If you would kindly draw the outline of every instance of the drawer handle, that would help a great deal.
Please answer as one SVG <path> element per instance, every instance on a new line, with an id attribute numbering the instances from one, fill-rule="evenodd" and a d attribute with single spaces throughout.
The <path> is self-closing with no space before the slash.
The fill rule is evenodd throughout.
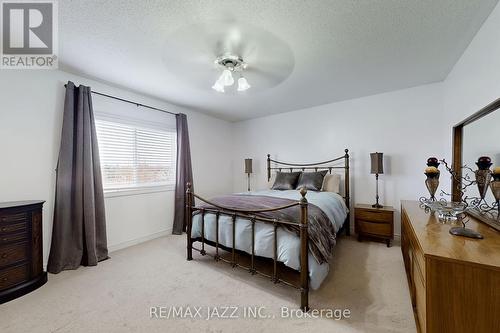
<path id="1" fill-rule="evenodd" d="M 1 258 L 3 259 L 7 258 L 8 254 L 7 253 L 3 253 L 5 254 L 2 254 Z"/>
<path id="2" fill-rule="evenodd" d="M 6 277 L 5 277 L 1 280 L 4 282 L 5 282 L 9 279 Z"/>
<path id="3" fill-rule="evenodd" d="M 1 230 L 3 232 L 7 231 L 7 228 L 6 227 L 2 227 Z"/>

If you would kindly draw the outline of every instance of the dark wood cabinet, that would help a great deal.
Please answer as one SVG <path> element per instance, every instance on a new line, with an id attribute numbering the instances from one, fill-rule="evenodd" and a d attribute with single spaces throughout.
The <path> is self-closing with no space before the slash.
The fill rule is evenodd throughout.
<path id="1" fill-rule="evenodd" d="M 44 201 L 22 201 L 14 202 L 0 203 L 0 304 L 21 296 L 34 290 L 41 286 L 47 282 L 47 273 L 43 271 L 42 215 L 42 208 Z"/>
<path id="2" fill-rule="evenodd" d="M 360 241 L 364 238 L 371 238 L 380 239 L 386 242 L 387 246 L 391 247 L 391 242 L 394 237 L 394 211 L 393 207 L 387 206 L 380 208 L 374 208 L 370 205 L 363 204 L 355 205 L 355 231 L 358 236 L 358 240 Z"/>

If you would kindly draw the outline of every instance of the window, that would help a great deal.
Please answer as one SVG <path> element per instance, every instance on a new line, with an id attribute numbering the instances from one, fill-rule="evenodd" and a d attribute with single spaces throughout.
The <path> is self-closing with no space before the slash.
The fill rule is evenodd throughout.
<path id="1" fill-rule="evenodd" d="M 176 131 L 157 124 L 155 126 L 141 123 L 112 119 L 96 115 L 96 130 L 98 139 L 104 191 L 113 191 L 137 189 L 148 187 L 168 186 L 174 187 L 176 174 Z"/>

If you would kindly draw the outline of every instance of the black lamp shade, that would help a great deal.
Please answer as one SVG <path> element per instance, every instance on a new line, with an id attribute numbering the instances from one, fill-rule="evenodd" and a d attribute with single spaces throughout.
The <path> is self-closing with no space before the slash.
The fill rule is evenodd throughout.
<path id="1" fill-rule="evenodd" d="M 252 159 L 248 158 L 249 159 L 245 159 L 245 173 L 249 174 L 252 173 Z"/>
<path id="2" fill-rule="evenodd" d="M 383 168 L 383 153 L 376 152 L 374 153 L 370 153 L 371 161 L 371 174 L 382 174 L 384 173 Z"/>

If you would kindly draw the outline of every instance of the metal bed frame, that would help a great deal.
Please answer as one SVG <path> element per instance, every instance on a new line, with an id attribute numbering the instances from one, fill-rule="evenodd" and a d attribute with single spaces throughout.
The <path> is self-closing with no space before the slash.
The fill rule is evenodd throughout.
<path id="1" fill-rule="evenodd" d="M 197 251 L 203 256 L 207 255 L 211 256 L 217 261 L 223 261 L 235 267 L 239 267 L 248 270 L 252 275 L 257 274 L 270 278 L 275 284 L 280 282 L 300 290 L 301 294 L 300 308 L 304 311 L 309 311 L 309 280 L 308 257 L 309 240 L 308 233 L 308 202 L 306 198 L 307 189 L 300 189 L 301 199 L 293 203 L 278 207 L 263 209 L 248 210 L 231 208 L 218 205 L 194 193 L 189 182 L 186 193 L 186 222 L 187 244 L 187 261 L 193 260 L 193 250 Z M 277 230 L 279 226 L 292 225 L 296 227 L 299 223 L 300 251 L 300 271 L 289 269 L 293 274 L 298 275 L 299 284 L 288 281 L 279 274 L 279 263 L 277 259 Z M 318 163 L 312 163 L 304 164 L 283 162 L 271 159 L 268 153 L 267 158 L 267 171 L 268 181 L 270 180 L 272 171 L 315 170 L 313 171 L 328 170 L 330 174 L 336 169 L 344 169 L 344 193 L 343 197 L 350 212 L 349 163 L 348 149 L 345 149 L 345 154 L 341 157 Z M 274 228 L 274 255 L 272 259 L 272 274 L 256 268 L 257 262 L 269 262 L 268 258 L 259 257 L 255 255 L 255 226 L 257 222 L 273 224 Z M 251 221 L 252 229 L 252 246 L 251 255 L 235 249 L 235 227 L 237 218 L 243 218 Z M 232 218 L 232 247 L 223 246 L 219 242 L 219 218 L 222 214 Z M 281 210 L 297 206 L 300 210 L 299 221 L 287 221 L 263 217 L 258 215 L 261 213 Z M 205 239 L 205 214 L 215 214 L 216 238 L 215 242 Z M 192 238 L 192 217 L 195 212 L 201 214 L 201 237 Z M 350 215 L 349 212 L 340 232 L 344 231 L 346 235 L 350 236 Z M 194 207 L 195 198 L 199 200 L 212 207 Z M 215 246 L 215 254 L 209 254 L 205 249 L 205 244 Z M 230 252 L 230 258 L 226 258 L 220 254 L 220 249 Z M 201 249 L 192 245 L 197 241 L 201 242 Z M 337 164 L 343 162 L 342 167 Z"/>

